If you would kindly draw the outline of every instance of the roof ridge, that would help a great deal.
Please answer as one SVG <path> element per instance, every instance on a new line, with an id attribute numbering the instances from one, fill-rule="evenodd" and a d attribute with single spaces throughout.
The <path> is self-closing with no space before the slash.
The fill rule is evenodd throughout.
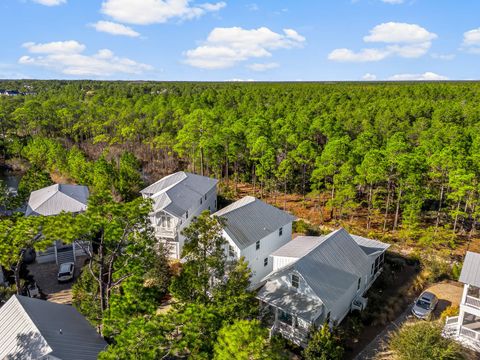
<path id="1" fill-rule="evenodd" d="M 39 189 L 35 191 L 40 191 L 48 188 L 50 187 L 54 188 L 55 186 L 56 188 L 52 193 L 36 206 L 34 210 L 38 209 L 39 208 L 49 200 L 56 194 L 58 193 L 60 188 L 59 185 L 60 184 L 54 184 L 47 187 L 40 189 Z"/>

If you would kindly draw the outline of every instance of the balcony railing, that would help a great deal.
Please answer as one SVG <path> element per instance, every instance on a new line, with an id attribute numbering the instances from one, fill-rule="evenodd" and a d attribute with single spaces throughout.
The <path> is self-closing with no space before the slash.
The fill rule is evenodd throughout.
<path id="1" fill-rule="evenodd" d="M 458 316 L 455 316 L 451 317 L 447 317 L 446 319 L 446 323 L 445 325 L 449 327 L 454 326 L 458 326 L 459 317 Z"/>
<path id="2" fill-rule="evenodd" d="M 288 339 L 301 346 L 305 346 L 306 342 L 307 342 L 309 333 L 308 330 L 298 327 L 294 327 L 290 325 L 284 323 L 280 321 L 277 321 L 272 328 L 274 332 L 278 332 L 284 337 Z"/>
<path id="3" fill-rule="evenodd" d="M 469 295 L 467 295 L 465 300 L 465 304 L 475 307 L 480 309 L 480 299 L 473 297 Z"/>
<path id="4" fill-rule="evenodd" d="M 177 234 L 177 230 L 176 228 L 172 228 L 168 229 L 168 228 L 155 227 L 155 232 L 156 236 L 160 237 L 175 238 Z"/>
<path id="5" fill-rule="evenodd" d="M 479 342 L 480 338 L 480 332 L 467 328 L 462 326 L 460 330 L 460 333 L 461 335 L 474 340 Z"/>

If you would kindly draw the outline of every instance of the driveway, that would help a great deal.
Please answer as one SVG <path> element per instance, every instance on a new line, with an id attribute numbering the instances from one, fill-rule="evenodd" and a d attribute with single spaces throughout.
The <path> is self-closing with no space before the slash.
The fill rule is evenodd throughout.
<path id="1" fill-rule="evenodd" d="M 380 354 L 380 359 L 384 358 L 388 358 L 388 351 L 387 349 L 389 337 L 391 333 L 399 328 L 407 321 L 412 318 L 410 311 L 411 311 L 411 305 L 409 305 L 407 309 L 394 321 L 391 323 L 366 346 L 353 360 L 367 360 L 378 359 Z M 435 294 L 438 298 L 439 302 L 434 314 L 437 319 L 441 314 L 447 306 L 458 306 L 462 296 L 463 289 L 463 285 L 457 282 L 450 281 L 434 284 L 425 290 Z"/>
<path id="2" fill-rule="evenodd" d="M 28 265 L 29 274 L 32 275 L 41 291 L 45 296 L 47 300 L 54 302 L 65 304 L 72 304 L 72 295 L 71 288 L 75 279 L 77 279 L 80 274 L 80 264 L 84 264 L 85 257 L 77 257 L 75 269 L 74 281 L 63 283 L 58 283 L 57 279 L 58 267 L 55 263 L 45 263 L 41 264 L 35 263 Z"/>

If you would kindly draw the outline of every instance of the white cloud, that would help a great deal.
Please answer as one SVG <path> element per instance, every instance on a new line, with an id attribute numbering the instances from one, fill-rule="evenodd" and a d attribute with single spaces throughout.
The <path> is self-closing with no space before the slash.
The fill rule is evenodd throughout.
<path id="1" fill-rule="evenodd" d="M 49 6 L 55 6 L 60 5 L 67 2 L 65 1 L 67 0 L 32 0 L 35 2 L 42 5 Z"/>
<path id="2" fill-rule="evenodd" d="M 254 71 L 258 71 L 259 72 L 268 70 L 279 67 L 279 64 L 277 63 L 271 62 L 273 63 L 254 63 L 246 66 L 248 68 Z"/>
<path id="3" fill-rule="evenodd" d="M 329 60 L 348 62 L 360 62 L 379 61 L 391 56 L 398 56 L 406 58 L 417 58 L 426 54 L 430 48 L 433 40 L 437 38 L 437 35 L 416 24 L 388 22 L 376 26 L 370 30 L 369 35 L 363 37 L 364 42 L 371 43 L 383 43 L 386 45 L 381 48 L 367 48 L 357 52 L 344 48 L 333 50 L 328 56 Z"/>
<path id="4" fill-rule="evenodd" d="M 383 2 L 389 4 L 400 4 L 404 3 L 404 0 L 380 0 Z"/>
<path id="5" fill-rule="evenodd" d="M 97 23 L 90 25 L 93 27 L 99 32 L 103 32 L 108 33 L 114 35 L 118 35 L 132 37 L 137 37 L 141 34 L 129 27 L 118 23 L 107 21 L 98 21 Z"/>
<path id="6" fill-rule="evenodd" d="M 367 73 L 363 75 L 362 80 L 369 81 L 374 81 L 378 78 L 377 77 L 375 74 Z"/>
<path id="7" fill-rule="evenodd" d="M 101 12 L 120 22 L 143 25 L 158 23 L 164 23 L 174 18 L 183 19 L 181 20 L 197 18 L 208 12 L 215 12 L 226 6 L 226 2 L 210 3 L 206 3 L 198 5 L 191 5 L 192 0 L 105 0 L 102 4 Z"/>
<path id="8" fill-rule="evenodd" d="M 364 49 L 358 52 L 355 52 L 349 49 L 344 48 L 333 50 L 328 56 L 329 60 L 341 62 L 369 62 L 378 61 L 382 60 L 390 54 L 387 51 L 378 49 Z"/>
<path id="9" fill-rule="evenodd" d="M 61 53 L 65 54 L 72 53 L 79 53 L 85 51 L 85 45 L 79 43 L 79 42 L 72 40 L 68 41 L 62 41 L 46 43 L 38 43 L 28 42 L 21 45 L 25 48 L 31 53 L 50 54 L 57 53 Z"/>
<path id="10" fill-rule="evenodd" d="M 457 56 L 454 54 L 444 54 L 432 53 L 431 56 L 432 58 L 441 60 L 450 61 L 448 60 L 452 60 Z"/>
<path id="11" fill-rule="evenodd" d="M 85 45 L 81 44 L 76 41 L 55 42 L 39 44 L 31 42 L 22 45 L 32 54 L 42 54 L 33 56 L 29 55 L 22 56 L 18 61 L 21 64 L 39 66 L 67 75 L 80 76 L 107 77 L 117 74 L 140 74 L 146 71 L 154 69 L 149 65 L 143 64 L 127 58 L 116 57 L 110 49 L 102 49 L 92 55 L 84 55 Z"/>
<path id="12" fill-rule="evenodd" d="M 395 81 L 443 81 L 448 80 L 448 77 L 431 72 L 426 72 L 422 74 L 397 74 L 392 76 L 388 78 L 388 80 Z"/>
<path id="13" fill-rule="evenodd" d="M 403 43 L 425 43 L 437 38 L 437 35 L 428 31 L 424 28 L 416 24 L 390 22 L 386 23 L 383 23 L 374 27 L 370 32 L 371 33 L 363 38 L 365 42 Z"/>
<path id="14" fill-rule="evenodd" d="M 250 30 L 239 27 L 233 27 L 229 28 L 214 28 L 208 36 L 206 41 L 201 45 L 185 52 L 185 63 L 195 67 L 209 69 L 218 69 L 231 67 L 240 62 L 255 58 L 272 57 L 271 51 L 279 49 L 289 49 L 295 47 L 300 47 L 305 43 L 305 38 L 292 29 L 284 29 L 283 33 L 277 33 L 265 27 Z"/>
<path id="15" fill-rule="evenodd" d="M 233 78 L 233 79 L 224 80 L 227 82 L 253 82 L 257 80 L 252 79 L 248 78 L 250 79 Z"/>
<path id="16" fill-rule="evenodd" d="M 257 11 L 259 10 L 259 6 L 255 3 L 250 3 L 252 4 L 247 4 L 246 6 L 249 11 Z"/>
<path id="17" fill-rule="evenodd" d="M 473 29 L 464 33 L 463 38 L 462 49 L 472 53 L 480 53 L 480 28 L 476 28 L 478 29 Z"/>

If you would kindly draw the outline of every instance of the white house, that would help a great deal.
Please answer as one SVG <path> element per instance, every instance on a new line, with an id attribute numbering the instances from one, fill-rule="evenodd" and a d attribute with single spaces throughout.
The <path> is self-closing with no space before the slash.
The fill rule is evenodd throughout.
<path id="1" fill-rule="evenodd" d="M 97 359 L 99 353 L 106 348 L 107 344 L 84 317 L 72 306 L 54 303 L 42 300 L 17 295 L 13 295 L 0 309 L 0 359 L 22 359 L 63 360 L 92 360 Z"/>
<path id="2" fill-rule="evenodd" d="M 55 184 L 35 191 L 33 191 L 30 195 L 25 214 L 27 216 L 53 216 L 65 212 L 76 214 L 86 211 L 89 194 L 88 187 L 79 185 L 59 184 Z M 75 262 L 77 256 L 84 255 L 85 253 L 78 243 L 74 242 L 73 244 L 65 245 L 58 241 L 53 246 L 48 248 L 42 252 L 37 252 L 36 260 L 40 263 L 55 261 L 59 264 L 67 262 Z M 82 244 L 84 247 L 88 244 Z"/>
<path id="3" fill-rule="evenodd" d="M 171 257 L 180 259 L 185 239 L 181 232 L 184 228 L 188 226 L 193 218 L 206 210 L 213 212 L 217 210 L 217 186 L 218 180 L 211 178 L 181 171 L 167 176 L 154 183 L 141 191 L 142 197 L 152 199 L 153 203 L 153 210 L 150 216 L 152 224 L 154 228 L 157 239 L 165 243 L 169 247 Z"/>
<path id="4" fill-rule="evenodd" d="M 447 317 L 444 332 L 445 336 L 453 338 L 468 347 L 480 352 L 480 253 L 467 252 L 463 265 L 459 281 L 464 283 L 464 288 L 462 298 L 460 302 L 459 316 L 451 317 Z"/>
<path id="5" fill-rule="evenodd" d="M 228 259 L 239 258 L 243 256 L 248 263 L 252 273 L 251 283 L 253 288 L 268 274 L 272 271 L 273 265 L 270 256 L 274 251 L 280 248 L 291 240 L 292 236 L 292 223 L 295 219 L 295 217 L 279 209 L 251 196 L 247 196 L 212 214 L 225 220 L 225 224 L 223 231 L 223 235 L 228 242 L 228 246 L 226 250 Z"/>
<path id="6" fill-rule="evenodd" d="M 325 324 L 333 326 L 341 322 L 352 309 L 363 310 L 368 301 L 363 296 L 381 272 L 384 261 L 384 253 L 390 245 L 350 234 L 342 228 L 325 236 L 314 237 L 301 235 L 273 253 L 273 272 L 266 277 L 266 283 L 259 291 L 257 297 L 260 301 L 263 315 L 271 325 L 271 332 L 278 333 L 299 345 L 305 346 L 309 331 L 313 325 L 319 327 Z"/>

